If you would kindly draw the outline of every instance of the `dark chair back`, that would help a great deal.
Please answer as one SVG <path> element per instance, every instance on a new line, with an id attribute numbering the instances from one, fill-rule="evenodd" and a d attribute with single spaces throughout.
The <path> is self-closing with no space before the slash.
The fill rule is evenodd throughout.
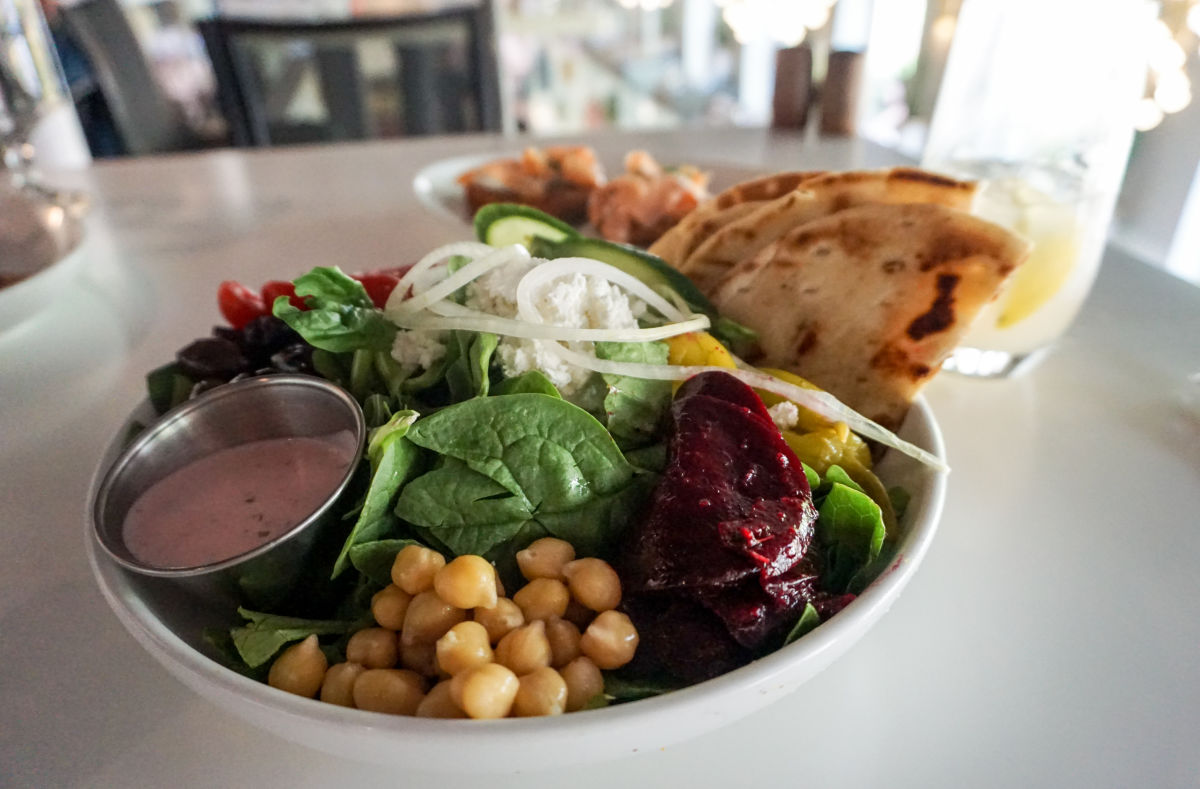
<path id="1" fill-rule="evenodd" d="M 91 63 L 99 87 L 127 152 L 134 155 L 182 150 L 197 147 L 200 141 L 179 110 L 169 99 L 154 77 L 149 63 L 118 0 L 86 0 L 60 8 L 65 24 Z"/>
<path id="2" fill-rule="evenodd" d="M 236 146 L 264 146 L 298 142 L 349 140 L 389 136 L 501 130 L 501 112 L 491 3 L 484 1 L 479 6 L 393 17 L 362 17 L 339 21 L 287 22 L 214 18 L 198 23 L 216 74 L 219 100 Z M 360 46 L 370 39 L 386 41 L 396 65 L 391 78 L 396 91 L 387 97 L 391 113 L 372 106 L 377 95 L 362 68 Z M 303 123 L 284 117 L 295 92 L 315 72 L 323 110 L 323 121 Z"/>

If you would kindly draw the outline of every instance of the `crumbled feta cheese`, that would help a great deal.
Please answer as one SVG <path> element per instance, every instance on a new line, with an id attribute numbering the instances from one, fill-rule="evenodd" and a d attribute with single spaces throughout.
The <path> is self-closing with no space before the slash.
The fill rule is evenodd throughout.
<path id="1" fill-rule="evenodd" d="M 424 369 L 428 369 L 445 356 L 446 350 L 445 344 L 448 333 L 444 331 L 426 330 L 397 331 L 392 350 L 392 357 L 402 365 Z"/>
<path id="2" fill-rule="evenodd" d="M 576 274 L 552 282 L 535 295 L 534 304 L 546 324 L 576 328 L 637 328 L 639 316 L 646 310 L 645 303 L 631 298 L 620 288 L 599 278 Z M 567 398 L 579 391 L 591 375 L 591 371 L 564 362 L 553 351 L 554 342 L 505 337 L 500 340 L 496 353 L 505 377 L 511 377 L 533 369 L 541 371 Z M 516 288 L 522 277 L 542 260 L 532 260 L 502 266 L 475 280 L 466 287 L 465 306 L 502 317 L 517 317 Z M 594 344 L 585 342 L 568 343 L 573 350 L 591 353 Z"/>
<path id="3" fill-rule="evenodd" d="M 776 425 L 781 430 L 787 430 L 795 427 L 799 422 L 799 409 L 794 403 L 787 401 L 783 401 L 767 409 L 769 414 Z"/>

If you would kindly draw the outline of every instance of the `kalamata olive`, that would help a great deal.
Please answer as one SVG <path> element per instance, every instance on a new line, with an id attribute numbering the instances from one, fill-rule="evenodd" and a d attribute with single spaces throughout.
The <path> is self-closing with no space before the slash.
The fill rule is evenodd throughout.
<path id="1" fill-rule="evenodd" d="M 197 380 L 209 378 L 219 379 L 225 381 L 237 374 L 250 368 L 246 358 L 237 344 L 229 340 L 215 337 L 197 339 L 176 353 L 176 359 L 182 372 L 189 377 Z"/>
<path id="2" fill-rule="evenodd" d="M 243 334 L 241 330 L 235 329 L 225 326 L 215 326 L 212 331 L 212 336 L 222 339 L 228 340 L 235 343 L 240 347 L 243 341 Z"/>
<path id="3" fill-rule="evenodd" d="M 313 347 L 301 341 L 287 346 L 272 355 L 270 359 L 271 366 L 279 371 L 301 373 L 316 374 L 312 362 Z"/>
<path id="4" fill-rule="evenodd" d="M 287 346 L 301 341 L 300 336 L 283 321 L 271 315 L 266 315 L 251 320 L 243 330 L 243 338 L 241 344 L 244 352 L 248 354 L 262 353 L 269 356 Z"/>

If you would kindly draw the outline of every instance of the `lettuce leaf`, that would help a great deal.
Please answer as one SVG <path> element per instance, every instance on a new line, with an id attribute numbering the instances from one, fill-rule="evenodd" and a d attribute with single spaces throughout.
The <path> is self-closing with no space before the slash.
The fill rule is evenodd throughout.
<path id="1" fill-rule="evenodd" d="M 363 349 L 381 351 L 391 349 L 397 329 L 373 304 L 362 284 L 348 276 L 335 267 L 317 267 L 294 281 L 297 295 L 304 298 L 309 309 L 301 310 L 291 305 L 287 296 L 278 297 L 272 307 L 273 314 L 299 333 L 306 342 L 318 349 L 338 353 Z"/>

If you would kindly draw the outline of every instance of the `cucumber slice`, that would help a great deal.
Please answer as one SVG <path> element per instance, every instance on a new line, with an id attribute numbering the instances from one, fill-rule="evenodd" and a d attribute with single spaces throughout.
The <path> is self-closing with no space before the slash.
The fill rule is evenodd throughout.
<path id="1" fill-rule="evenodd" d="M 478 240 L 493 246 L 502 246 L 517 244 L 529 247 L 533 238 L 545 238 L 555 241 L 578 235 L 573 227 L 550 215 L 528 206 L 508 203 L 493 203 L 482 207 L 475 215 L 473 224 Z"/>
<path id="2" fill-rule="evenodd" d="M 716 319 L 718 311 L 688 278 L 661 259 L 638 248 L 599 239 L 584 237 L 576 234 L 562 239 L 551 239 L 544 237 L 535 237 L 530 247 L 531 255 L 545 258 L 582 257 L 598 260 L 613 266 L 637 278 L 668 299 L 673 291 L 694 309 Z"/>

